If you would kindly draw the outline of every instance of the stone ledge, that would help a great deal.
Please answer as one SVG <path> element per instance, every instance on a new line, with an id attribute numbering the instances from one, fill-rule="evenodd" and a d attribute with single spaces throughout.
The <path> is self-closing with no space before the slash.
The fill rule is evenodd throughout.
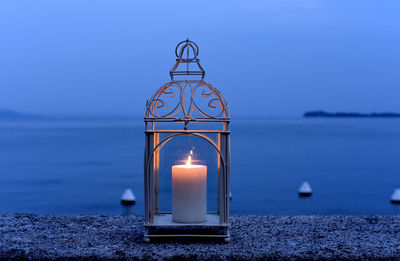
<path id="1" fill-rule="evenodd" d="M 124 217 L 120 216 L 91 215 L 79 216 L 60 216 L 21 214 L 2 214 L 0 218 L 0 259 L 21 258 L 44 259 L 158 259 L 166 260 L 173 259 L 239 259 L 243 260 L 256 259 L 400 259 L 400 216 L 231 216 L 231 242 L 227 244 L 213 241 L 178 241 L 168 240 L 163 242 L 149 243 L 143 242 L 143 217 L 135 216 Z"/>

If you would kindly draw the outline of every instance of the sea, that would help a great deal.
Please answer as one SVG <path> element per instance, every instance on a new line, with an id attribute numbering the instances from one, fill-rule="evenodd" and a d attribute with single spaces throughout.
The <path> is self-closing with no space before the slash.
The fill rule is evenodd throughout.
<path id="1" fill-rule="evenodd" d="M 400 186 L 400 118 L 304 118 L 298 117 L 233 118 L 231 125 L 231 189 L 230 214 L 235 215 L 327 215 L 400 214 L 400 206 L 391 204 L 390 198 L 394 190 Z M 74 214 L 144 215 L 144 209 L 144 124 L 142 118 L 97 117 L 93 118 L 69 118 L 20 120 L 0 120 L 0 213 Z M 137 199 L 135 205 L 127 207 L 120 204 L 121 196 L 126 188 L 131 188 Z M 303 181 L 308 181 L 313 191 L 312 197 L 304 198 L 298 196 L 298 190 Z M 160 196 L 166 201 L 170 200 L 170 192 Z"/>

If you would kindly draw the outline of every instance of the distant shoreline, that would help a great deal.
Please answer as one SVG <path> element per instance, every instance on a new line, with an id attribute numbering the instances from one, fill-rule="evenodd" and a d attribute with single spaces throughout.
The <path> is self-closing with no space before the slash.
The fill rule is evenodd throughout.
<path id="1" fill-rule="evenodd" d="M 335 118 L 400 118 L 400 113 L 387 112 L 379 113 L 366 113 L 346 112 L 336 112 L 334 113 L 322 111 L 310 111 L 304 113 L 303 117 L 309 118 L 310 117 L 314 117 Z"/>

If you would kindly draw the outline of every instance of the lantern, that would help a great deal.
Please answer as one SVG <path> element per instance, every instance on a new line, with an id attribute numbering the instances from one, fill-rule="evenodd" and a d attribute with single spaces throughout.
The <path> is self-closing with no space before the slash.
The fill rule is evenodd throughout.
<path id="1" fill-rule="evenodd" d="M 210 84 L 204 81 L 205 72 L 198 59 L 199 49 L 194 42 L 187 40 L 178 44 L 175 50 L 176 62 L 170 72 L 171 81 L 162 86 L 147 102 L 144 119 L 145 125 L 145 147 L 144 170 L 145 200 L 145 240 L 149 242 L 152 237 L 215 237 L 222 238 L 228 243 L 230 239 L 229 228 L 230 163 L 229 112 L 227 104 L 220 92 Z M 201 79 L 192 79 L 196 77 Z"/>

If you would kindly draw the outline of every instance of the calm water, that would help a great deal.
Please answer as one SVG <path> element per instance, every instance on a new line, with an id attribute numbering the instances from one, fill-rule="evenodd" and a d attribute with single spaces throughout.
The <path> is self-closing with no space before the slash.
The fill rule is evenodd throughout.
<path id="1" fill-rule="evenodd" d="M 390 204 L 390 197 L 396 186 L 400 186 L 400 119 L 334 119 L 273 118 L 253 121 L 234 119 L 232 125 L 232 159 L 231 190 L 233 194 L 231 214 L 287 214 L 291 215 L 306 214 L 400 214 L 400 207 Z M 0 121 L 0 212 L 24 212 L 44 214 L 80 214 L 91 213 L 114 214 L 143 214 L 143 155 L 144 139 L 142 119 L 116 120 L 60 120 L 38 121 Z M 132 188 L 138 200 L 136 205 L 130 208 L 122 207 L 119 202 L 121 194 L 126 187 Z M 297 196 L 298 188 L 303 180 L 309 180 L 314 192 L 312 198 L 302 199 Z"/>

